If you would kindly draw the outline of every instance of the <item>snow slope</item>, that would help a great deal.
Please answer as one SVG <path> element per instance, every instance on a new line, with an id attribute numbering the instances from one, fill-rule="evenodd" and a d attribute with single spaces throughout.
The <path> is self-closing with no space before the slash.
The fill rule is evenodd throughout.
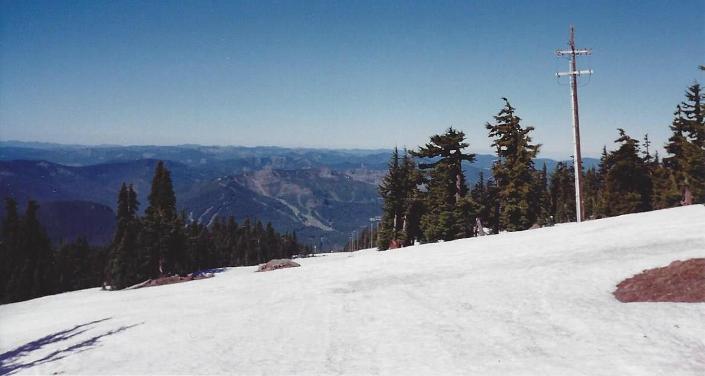
<path id="1" fill-rule="evenodd" d="M 298 260 L 303 267 L 254 274 L 255 267 L 232 268 L 211 279 L 131 291 L 103 292 L 96 288 L 0 306 L 0 373 L 129 374 L 353 374 L 602 375 L 705 375 L 705 304 L 653 303 L 619 303 L 611 294 L 618 282 L 644 269 L 666 265 L 673 260 L 705 256 L 705 206 L 691 206 L 548 228 L 420 246 L 386 252 L 364 251 Z"/>

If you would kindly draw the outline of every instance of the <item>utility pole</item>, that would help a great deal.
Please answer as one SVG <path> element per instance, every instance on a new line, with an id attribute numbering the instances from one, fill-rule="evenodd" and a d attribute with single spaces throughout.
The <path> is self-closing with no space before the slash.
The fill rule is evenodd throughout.
<path id="1" fill-rule="evenodd" d="M 370 223 L 369 242 L 370 240 L 370 249 L 373 248 L 373 227 L 374 223 L 372 220 Z"/>
<path id="2" fill-rule="evenodd" d="M 584 218 L 584 205 L 582 197 L 582 162 L 580 144 L 579 119 L 577 84 L 577 76 L 584 75 L 589 75 L 594 72 L 591 70 L 577 70 L 576 57 L 579 55 L 591 55 L 591 49 L 576 49 L 574 38 L 574 27 L 570 26 L 569 50 L 556 50 L 556 56 L 569 56 L 569 71 L 556 73 L 556 77 L 566 76 L 570 76 L 571 95 L 574 150 L 575 200 L 576 198 L 576 214 L 577 222 L 581 222 Z"/>

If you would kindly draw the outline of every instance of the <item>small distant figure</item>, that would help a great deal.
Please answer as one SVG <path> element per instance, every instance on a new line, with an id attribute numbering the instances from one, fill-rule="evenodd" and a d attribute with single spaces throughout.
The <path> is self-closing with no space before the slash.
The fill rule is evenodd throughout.
<path id="1" fill-rule="evenodd" d="M 479 217 L 477 217 L 476 220 L 476 226 L 475 224 L 477 236 L 484 236 L 488 234 L 485 231 L 481 221 Z"/>
<path id="2" fill-rule="evenodd" d="M 683 197 L 680 203 L 682 206 L 691 205 L 693 204 L 693 197 L 692 193 L 687 186 L 684 189 L 682 197 Z"/>
<path id="3" fill-rule="evenodd" d="M 391 240 L 388 248 L 391 249 L 401 248 L 401 246 L 402 246 L 400 241 L 396 239 L 392 239 L 394 240 Z"/>
<path id="4" fill-rule="evenodd" d="M 555 220 L 553 216 L 551 214 L 551 217 L 550 215 L 547 223 L 546 226 L 554 226 L 555 224 Z"/>

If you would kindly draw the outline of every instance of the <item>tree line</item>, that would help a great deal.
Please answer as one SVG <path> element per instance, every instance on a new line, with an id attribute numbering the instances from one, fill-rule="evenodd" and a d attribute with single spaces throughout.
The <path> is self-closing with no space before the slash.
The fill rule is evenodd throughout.
<path id="1" fill-rule="evenodd" d="M 16 302 L 51 294 L 103 285 L 112 289 L 121 289 L 152 278 L 176 274 L 183 275 L 197 271 L 222 267 L 255 265 L 277 258 L 287 258 L 297 254 L 309 254 L 310 249 L 299 244 L 295 233 L 278 234 L 270 223 L 264 224 L 258 220 L 245 219 L 240 225 L 231 217 L 216 220 L 210 225 L 188 220 L 185 212 L 178 213 L 170 172 L 162 161 L 156 167 L 144 215 L 140 215 L 138 196 L 131 184 L 122 183 L 117 200 L 117 223 L 112 242 L 106 247 L 92 247 L 83 239 L 53 247 L 37 216 L 39 206 L 35 201 L 29 200 L 24 215 L 19 215 L 16 200 L 5 198 L 6 215 L 2 224 L 0 243 L 0 303 Z M 80 218 L 66 218 L 73 221 Z"/>
<path id="2" fill-rule="evenodd" d="M 541 148 L 531 138 L 533 127 L 524 127 L 514 107 L 503 97 L 504 107 L 485 125 L 497 157 L 491 168 L 491 177 L 480 173 L 479 181 L 471 187 L 467 186 L 462 164 L 475 162 L 475 154 L 468 151 L 469 145 L 463 132 L 451 127 L 442 134 L 431 136 L 429 142 L 415 150 L 393 150 L 388 166 L 388 171 L 378 188 L 384 203 L 377 244 L 378 249 L 411 245 L 416 240 L 426 242 L 455 239 L 505 231 L 517 231 L 555 223 L 576 221 L 574 174 L 573 165 L 559 162 L 550 174 L 545 164 L 538 169 L 534 161 Z M 677 105 L 670 129 L 672 134 L 665 146 L 667 156 L 661 158 L 658 153 L 650 150 L 651 142 L 646 134 L 641 141 L 630 136 L 622 129 L 618 129 L 615 150 L 608 152 L 605 146 L 598 166 L 583 171 L 583 200 L 587 218 L 599 218 L 672 207 L 684 204 L 705 202 L 705 96 L 699 83 L 687 87 L 684 101 Z"/>

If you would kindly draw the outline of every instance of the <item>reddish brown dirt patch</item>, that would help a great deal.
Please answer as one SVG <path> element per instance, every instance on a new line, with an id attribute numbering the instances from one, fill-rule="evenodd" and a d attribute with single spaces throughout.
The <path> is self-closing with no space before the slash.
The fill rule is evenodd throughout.
<path id="1" fill-rule="evenodd" d="M 284 268 L 297 267 L 301 265 L 288 259 L 275 259 L 263 264 L 259 265 L 258 272 L 262 272 L 275 270 Z"/>
<path id="2" fill-rule="evenodd" d="M 172 275 L 174 276 L 166 276 L 154 279 L 150 279 L 141 283 L 129 287 L 126 289 L 135 289 L 139 288 L 165 285 L 196 280 L 209 278 L 214 276 L 210 273 L 205 274 L 190 274 L 186 276 Z"/>
<path id="3" fill-rule="evenodd" d="M 614 294 L 617 299 L 622 302 L 705 302 L 705 258 L 699 258 L 685 261 L 675 261 L 665 267 L 650 269 L 625 280 L 618 284 Z"/>

